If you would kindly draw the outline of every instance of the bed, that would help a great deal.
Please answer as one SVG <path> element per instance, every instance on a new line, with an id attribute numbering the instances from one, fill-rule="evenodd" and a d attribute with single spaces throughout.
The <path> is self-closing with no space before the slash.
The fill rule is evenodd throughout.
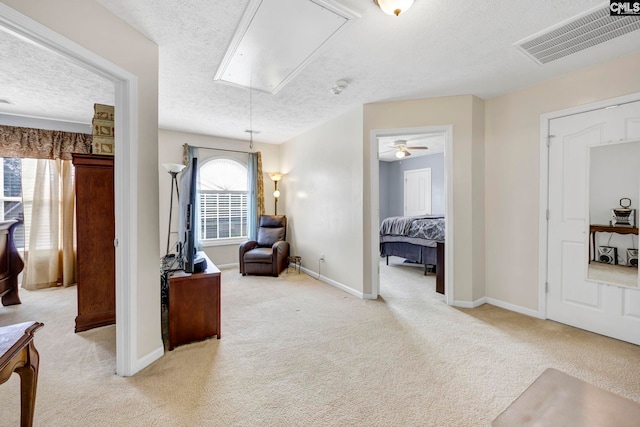
<path id="1" fill-rule="evenodd" d="M 424 272 L 425 276 L 429 265 L 436 266 L 437 286 L 444 292 L 444 258 L 445 222 L 443 215 L 427 215 L 412 217 L 390 217 L 383 220 L 380 226 L 380 253 L 382 257 L 386 257 L 387 266 L 389 256 L 398 256 L 410 261 L 424 265 Z"/>

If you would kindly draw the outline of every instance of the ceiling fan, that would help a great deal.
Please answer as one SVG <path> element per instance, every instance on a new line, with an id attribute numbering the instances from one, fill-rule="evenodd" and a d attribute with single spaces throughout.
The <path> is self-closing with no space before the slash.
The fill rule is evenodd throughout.
<path id="1" fill-rule="evenodd" d="M 429 148 L 426 146 L 412 146 L 408 145 L 408 140 L 395 140 L 392 145 L 393 149 L 397 152 L 395 154 L 396 158 L 402 158 L 410 156 L 411 154 L 409 150 L 425 150 Z"/>

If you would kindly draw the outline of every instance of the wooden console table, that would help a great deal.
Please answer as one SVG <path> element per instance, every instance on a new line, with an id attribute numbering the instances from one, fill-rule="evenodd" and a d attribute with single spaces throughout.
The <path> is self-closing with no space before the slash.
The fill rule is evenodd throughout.
<path id="1" fill-rule="evenodd" d="M 592 244 L 593 250 L 593 257 L 591 254 L 591 246 L 589 249 L 589 262 L 596 260 L 596 249 L 595 236 L 597 232 L 605 232 L 621 234 L 634 234 L 638 235 L 638 228 L 618 226 L 617 226 L 590 224 L 590 236 Z"/>
<path id="2" fill-rule="evenodd" d="M 26 322 L 0 328 L 0 384 L 6 382 L 15 370 L 19 375 L 21 382 L 21 427 L 32 426 L 33 422 L 39 365 L 39 355 L 33 343 L 34 333 L 44 325 L 38 322 Z"/>
<path id="3" fill-rule="evenodd" d="M 169 350 L 173 350 L 177 346 L 215 336 L 221 339 L 221 272 L 201 251 L 198 256 L 203 256 L 207 263 L 207 269 L 204 273 L 190 274 L 181 271 L 175 272 L 169 277 L 168 300 L 168 308 Z"/>

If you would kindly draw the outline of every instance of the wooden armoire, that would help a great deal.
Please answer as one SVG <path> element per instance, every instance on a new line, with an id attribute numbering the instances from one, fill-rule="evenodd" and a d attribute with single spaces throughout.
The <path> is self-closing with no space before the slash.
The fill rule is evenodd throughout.
<path id="1" fill-rule="evenodd" d="M 81 332 L 97 327 L 115 324 L 115 249 L 114 245 L 115 233 L 114 190 L 114 156 L 83 154 L 73 154 L 73 162 L 75 169 L 77 241 L 77 288 L 78 314 L 75 321 L 75 332 Z"/>

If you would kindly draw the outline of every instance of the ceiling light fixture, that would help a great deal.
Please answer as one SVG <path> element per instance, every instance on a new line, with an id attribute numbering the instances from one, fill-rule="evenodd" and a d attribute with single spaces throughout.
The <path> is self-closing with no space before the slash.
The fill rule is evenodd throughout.
<path id="1" fill-rule="evenodd" d="M 398 16 L 403 13 L 407 11 L 413 4 L 415 0 L 372 0 L 385 14 Z"/>
<path id="2" fill-rule="evenodd" d="M 395 156 L 400 159 L 405 157 L 405 152 L 403 150 L 399 149 L 396 153 Z"/>

